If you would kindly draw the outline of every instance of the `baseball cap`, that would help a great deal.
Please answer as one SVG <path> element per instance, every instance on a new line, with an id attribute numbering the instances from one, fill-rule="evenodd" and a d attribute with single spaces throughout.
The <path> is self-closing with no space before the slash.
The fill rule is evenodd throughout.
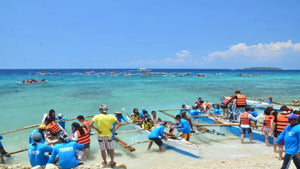
<path id="1" fill-rule="evenodd" d="M 39 125 L 39 129 L 43 129 L 44 130 L 49 128 L 44 124 L 40 124 L 42 125 Z"/>
<path id="2" fill-rule="evenodd" d="M 291 114 L 291 115 L 286 118 L 293 120 L 291 119 L 299 119 L 299 116 L 295 114 Z"/>
<path id="3" fill-rule="evenodd" d="M 99 107 L 99 109 L 100 109 L 104 110 L 102 111 L 105 112 L 109 109 L 108 108 L 105 104 L 101 104 Z"/>
<path id="4" fill-rule="evenodd" d="M 146 108 L 142 108 L 143 113 L 145 111 L 147 111 Z"/>
<path id="5" fill-rule="evenodd" d="M 117 112 L 113 112 L 116 114 L 123 114 L 119 111 L 115 111 Z"/>
<path id="6" fill-rule="evenodd" d="M 63 115 L 64 114 L 60 113 L 59 112 L 58 117 L 63 117 Z"/>
<path id="7" fill-rule="evenodd" d="M 35 133 L 37 134 L 33 134 L 32 137 L 33 141 L 36 142 L 40 142 L 41 140 L 41 134 Z"/>

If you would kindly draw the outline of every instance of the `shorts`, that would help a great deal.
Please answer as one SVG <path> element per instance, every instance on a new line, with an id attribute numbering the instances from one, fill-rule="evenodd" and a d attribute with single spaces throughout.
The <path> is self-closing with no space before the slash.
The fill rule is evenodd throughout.
<path id="1" fill-rule="evenodd" d="M 113 141 L 112 137 L 101 137 L 97 136 L 98 141 L 100 150 L 105 150 L 105 149 L 109 150 L 114 149 L 113 142 Z"/>
<path id="2" fill-rule="evenodd" d="M 221 103 L 220 107 L 226 109 L 224 108 L 228 108 L 228 105 L 226 105 L 222 103 Z"/>
<path id="3" fill-rule="evenodd" d="M 90 148 L 90 143 L 86 144 L 85 143 L 84 148 Z"/>
<path id="4" fill-rule="evenodd" d="M 235 115 L 239 115 L 244 112 L 245 112 L 245 107 L 236 107 L 235 111 L 234 112 Z"/>
<path id="5" fill-rule="evenodd" d="M 241 134 L 245 134 L 247 130 L 248 134 L 252 133 L 252 129 L 249 127 L 250 128 L 245 128 L 241 127 L 240 130 L 241 128 Z"/>
<path id="6" fill-rule="evenodd" d="M 181 137 L 188 141 L 189 141 L 191 134 L 191 133 L 186 134 L 188 133 L 182 133 L 182 136 Z"/>
<path id="7" fill-rule="evenodd" d="M 162 146 L 163 144 L 163 143 L 160 138 L 148 138 L 151 140 L 155 142 L 158 146 Z"/>
<path id="8" fill-rule="evenodd" d="M 265 135 L 269 135 L 270 131 L 271 128 L 269 127 L 263 127 L 263 132 L 264 130 Z"/>

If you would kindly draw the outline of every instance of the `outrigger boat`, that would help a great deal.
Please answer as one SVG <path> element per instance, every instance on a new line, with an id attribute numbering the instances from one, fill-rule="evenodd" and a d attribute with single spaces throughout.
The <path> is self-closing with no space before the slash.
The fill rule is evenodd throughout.
<path id="1" fill-rule="evenodd" d="M 199 158 L 200 154 L 200 152 L 201 146 L 197 145 L 194 144 L 180 137 L 172 137 L 172 138 L 165 139 L 167 140 L 162 139 L 164 147 L 171 149 L 179 153 L 189 156 L 197 158 Z M 135 124 L 131 125 L 136 129 L 142 129 L 139 125 Z M 139 132 L 142 132 L 146 134 L 150 134 L 150 131 L 148 130 L 143 130 Z M 130 117 L 127 116 L 129 122 L 130 121 L 131 121 Z"/>

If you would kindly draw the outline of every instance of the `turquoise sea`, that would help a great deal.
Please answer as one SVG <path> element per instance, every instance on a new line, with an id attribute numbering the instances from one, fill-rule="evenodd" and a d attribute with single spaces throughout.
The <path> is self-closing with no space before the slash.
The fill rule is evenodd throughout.
<path id="1" fill-rule="evenodd" d="M 257 99 L 267 99 L 271 96 L 275 102 L 288 103 L 295 99 L 300 100 L 300 70 L 233 70 L 169 69 L 156 69 L 145 72 L 141 72 L 134 69 L 69 69 L 27 70 L 0 70 L 0 101 L 1 113 L 0 133 L 40 123 L 44 113 L 48 113 L 50 109 L 55 109 L 56 113 L 61 113 L 68 118 L 73 118 L 80 114 L 83 115 L 94 115 L 98 113 L 98 105 L 105 104 L 110 108 L 109 113 L 125 108 L 126 111 L 131 114 L 133 108 L 145 108 L 150 112 L 154 110 L 180 108 L 183 103 L 189 104 L 193 104 L 198 97 L 202 97 L 206 101 L 215 103 L 219 103 L 222 96 L 232 96 L 237 88 L 248 98 Z M 27 147 L 29 134 L 34 128 L 3 135 L 2 143 L 8 151 L 15 151 Z M 120 138 L 129 143 L 132 143 L 140 140 L 144 140 L 148 137 L 142 134 L 134 133 L 136 134 L 120 135 Z M 8 163 L 18 162 L 24 164 L 29 164 L 26 153 L 20 153 L 7 160 Z M 28 84 L 17 84 L 24 80 L 33 78 L 38 80 L 45 79 L 48 83 Z M 100 160 L 98 148 L 91 150 L 95 160 Z M 162 114 L 158 113 L 161 118 L 167 120 L 173 120 Z M 126 130 L 131 129 L 129 124 L 128 126 L 120 128 L 120 130 Z M 68 133 L 72 122 L 66 122 Z M 145 148 L 145 144 L 137 146 Z M 242 72 L 246 76 L 239 76 Z M 259 77 L 252 77 L 252 75 L 259 75 Z M 130 153 L 124 156 L 131 157 Z M 208 139 L 211 135 L 205 135 Z"/>

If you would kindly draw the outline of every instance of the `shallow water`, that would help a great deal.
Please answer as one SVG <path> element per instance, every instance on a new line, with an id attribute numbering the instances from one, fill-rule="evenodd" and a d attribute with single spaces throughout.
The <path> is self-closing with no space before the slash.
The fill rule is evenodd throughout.
<path id="1" fill-rule="evenodd" d="M 94 115 L 98 113 L 98 106 L 103 103 L 107 104 L 109 108 L 109 113 L 125 108 L 128 113 L 131 113 L 133 108 L 140 108 L 144 107 L 149 111 L 155 110 L 162 119 L 167 120 L 174 120 L 158 112 L 161 109 L 167 109 L 180 108 L 182 103 L 191 104 L 200 96 L 205 100 L 216 103 L 221 102 L 219 97 L 233 95 L 235 90 L 238 89 L 249 98 L 256 98 L 267 99 L 271 96 L 274 101 L 286 103 L 294 99 L 299 99 L 300 91 L 298 88 L 300 83 L 300 71 L 255 71 L 233 70 L 153 70 L 153 72 L 165 72 L 164 75 L 153 74 L 153 76 L 143 76 L 138 72 L 134 70 L 93 70 L 96 72 L 104 72 L 107 74 L 101 74 L 97 73 L 89 75 L 83 73 L 89 70 L 42 70 L 49 72 L 67 73 L 64 75 L 39 75 L 40 70 L 0 70 L 0 97 L 1 117 L 0 132 L 3 132 L 31 125 L 40 123 L 44 113 L 48 113 L 49 109 L 55 109 L 57 114 L 62 112 L 66 118 L 73 118 L 80 114 L 85 115 Z M 239 138 L 231 135 L 228 132 L 226 137 L 207 134 L 198 135 L 192 138 L 192 142 L 203 145 L 203 150 L 200 159 L 214 159 L 233 158 L 250 154 L 261 153 L 266 153 L 271 148 L 264 150 L 264 143 L 257 143 L 253 145 L 246 144 L 241 146 Z M 127 164 L 127 161 L 139 159 L 139 163 L 146 162 L 140 159 L 152 159 L 156 164 L 155 158 L 159 158 L 156 145 L 153 145 L 153 149 L 146 153 L 147 144 L 134 145 L 137 150 L 133 154 L 116 145 L 116 160 Z M 27 147 L 29 134 L 34 128 L 9 134 L 5 134 L 2 141 L 7 151 L 14 151 L 22 148 Z M 118 136 L 123 140 L 130 143 L 147 139 L 147 135 L 139 133 L 129 133 Z M 7 162 L 12 163 L 18 162 L 24 164 L 29 164 L 26 152 L 12 156 Z M 21 85 L 15 84 L 27 78 L 47 79 L 48 84 L 29 84 Z M 91 138 L 94 140 L 91 146 L 91 152 L 92 156 L 91 161 L 101 160 L 95 138 Z M 164 157 L 186 160 L 192 158 L 181 155 L 171 150 L 165 150 Z M 260 77 L 243 77 L 239 76 L 240 73 L 253 74 L 260 74 Z M 128 125 L 119 129 L 121 130 L 132 130 L 132 126 Z M 190 74 L 183 76 L 174 76 L 174 73 L 183 73 L 188 72 Z M 72 122 L 66 122 L 67 130 L 70 134 L 70 126 Z M 127 73 L 130 72 L 135 76 L 123 76 L 123 72 Z M 118 73 L 114 76 L 110 76 L 108 72 L 113 71 Z M 216 127 L 216 131 L 225 132 L 225 129 Z M 194 77 L 199 73 L 207 75 L 204 77 Z M 249 149 L 256 147 L 260 147 L 256 151 Z M 215 153 L 215 149 L 220 149 L 220 153 Z M 130 164 L 132 169 L 135 164 Z M 235 153 L 231 153 L 234 148 Z"/>

